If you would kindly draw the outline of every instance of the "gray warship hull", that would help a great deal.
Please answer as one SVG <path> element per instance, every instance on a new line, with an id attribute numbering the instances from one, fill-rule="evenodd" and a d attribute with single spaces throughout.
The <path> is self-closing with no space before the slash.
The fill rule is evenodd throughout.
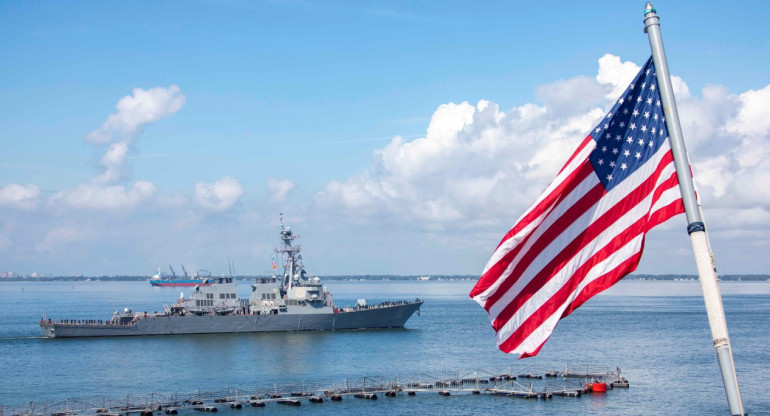
<path id="1" fill-rule="evenodd" d="M 190 315 L 186 316 L 168 315 L 151 315 L 129 324 L 97 323 L 66 323 L 47 321 L 41 321 L 40 326 L 44 337 L 51 338 L 132 336 L 198 334 L 237 333 L 295 331 L 338 330 L 402 328 L 408 319 L 419 309 L 423 302 L 417 300 L 389 305 L 357 309 L 335 313 L 283 314 L 267 315 Z"/>

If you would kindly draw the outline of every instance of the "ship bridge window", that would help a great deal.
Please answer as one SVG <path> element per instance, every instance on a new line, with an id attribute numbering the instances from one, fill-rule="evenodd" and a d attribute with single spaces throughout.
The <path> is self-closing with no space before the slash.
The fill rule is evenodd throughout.
<path id="1" fill-rule="evenodd" d="M 219 295 L 220 300 L 221 299 L 225 299 L 225 294 L 221 293 Z M 229 295 L 228 296 L 229 298 Z"/>

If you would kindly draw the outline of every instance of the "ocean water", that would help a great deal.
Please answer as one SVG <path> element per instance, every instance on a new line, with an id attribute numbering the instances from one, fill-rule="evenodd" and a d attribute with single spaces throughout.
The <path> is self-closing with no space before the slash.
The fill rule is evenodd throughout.
<path id="1" fill-rule="evenodd" d="M 226 409 L 225 414 L 459 414 L 657 415 L 724 415 L 729 413 L 698 282 L 692 281 L 669 282 L 625 281 L 591 300 L 560 323 L 538 356 L 521 360 L 498 351 L 485 312 L 466 296 L 474 282 L 466 281 L 397 282 L 393 281 L 328 282 L 327 286 L 338 305 L 354 304 L 361 297 L 371 302 L 419 298 L 426 300 L 420 316 L 412 316 L 405 329 L 386 330 L 78 339 L 41 339 L 37 322 L 43 315 L 53 319 L 108 319 L 114 311 L 128 307 L 136 311 L 155 311 L 174 301 L 185 288 L 151 288 L 147 282 L 2 282 L 0 291 L 0 406 L 16 406 L 24 403 L 95 397 L 117 398 L 160 392 L 192 392 L 229 386 L 268 386 L 301 383 L 339 383 L 347 379 L 405 376 L 421 373 L 454 375 L 476 370 L 508 369 L 515 374 L 585 366 L 619 367 L 632 386 L 628 389 L 616 389 L 603 396 L 559 397 L 546 401 L 470 395 L 443 397 L 433 393 L 368 401 L 351 399 L 293 408 L 270 404 L 265 408 Z M 770 399 L 766 388 L 770 379 L 770 282 L 725 282 L 721 285 L 740 387 L 747 412 L 753 415 L 770 414 Z M 239 296 L 248 297 L 250 290 L 247 282 L 239 283 Z"/>

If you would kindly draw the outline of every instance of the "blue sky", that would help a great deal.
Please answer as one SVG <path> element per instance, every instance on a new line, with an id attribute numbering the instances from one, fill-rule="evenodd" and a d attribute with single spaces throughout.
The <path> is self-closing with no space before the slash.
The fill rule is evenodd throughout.
<path id="1" fill-rule="evenodd" d="M 500 237 L 548 182 L 564 160 L 561 153 L 542 150 L 565 139 L 563 125 L 576 145 L 596 122 L 595 112 L 607 108 L 612 87 L 628 80 L 623 64 L 639 65 L 650 55 L 647 37 L 642 32 L 643 2 L 429 2 L 245 2 L 0 2 L 0 252 L 0 270 L 62 274 L 147 274 L 172 262 L 224 272 L 229 256 L 243 273 L 261 273 L 268 269 L 281 211 L 303 236 L 306 262 L 312 274 L 478 274 Z M 770 224 L 770 195 L 743 190 L 744 184 L 766 185 L 770 170 L 764 160 L 770 146 L 767 126 L 770 41 L 766 28 L 770 5 L 757 1 L 730 7 L 718 2 L 657 2 L 671 71 L 686 86 L 677 92 L 684 104 L 683 123 L 701 188 L 718 261 L 728 273 L 766 273 L 767 229 Z M 695 273 L 691 260 L 668 254 L 683 243 L 683 255 L 689 251 L 682 219 L 652 234 L 639 271 Z M 484 128 L 472 115 L 487 114 L 509 122 Z M 496 157 L 471 157 L 479 147 L 491 140 Z M 119 102 L 141 104 L 141 111 L 120 113 Z M 468 136 L 459 144 L 457 120 L 466 120 Z M 529 115 L 533 109 L 549 114 L 546 121 Z M 516 169 L 544 164 L 527 175 Z M 112 113 L 121 122 L 104 128 Z M 741 159 L 750 147 L 755 159 Z"/>

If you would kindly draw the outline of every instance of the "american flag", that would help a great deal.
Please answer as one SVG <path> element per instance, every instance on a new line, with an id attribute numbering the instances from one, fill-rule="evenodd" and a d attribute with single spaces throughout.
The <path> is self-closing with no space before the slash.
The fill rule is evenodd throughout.
<path id="1" fill-rule="evenodd" d="M 521 358 L 536 355 L 547 340 L 560 319 L 568 315 L 587 300 L 606 289 L 636 269 L 642 253 L 646 231 L 684 211 L 653 65 L 651 57 L 603 120 L 582 142 L 555 179 L 501 240 L 470 296 L 487 310 L 500 349 L 507 353 L 521 354 Z"/>

